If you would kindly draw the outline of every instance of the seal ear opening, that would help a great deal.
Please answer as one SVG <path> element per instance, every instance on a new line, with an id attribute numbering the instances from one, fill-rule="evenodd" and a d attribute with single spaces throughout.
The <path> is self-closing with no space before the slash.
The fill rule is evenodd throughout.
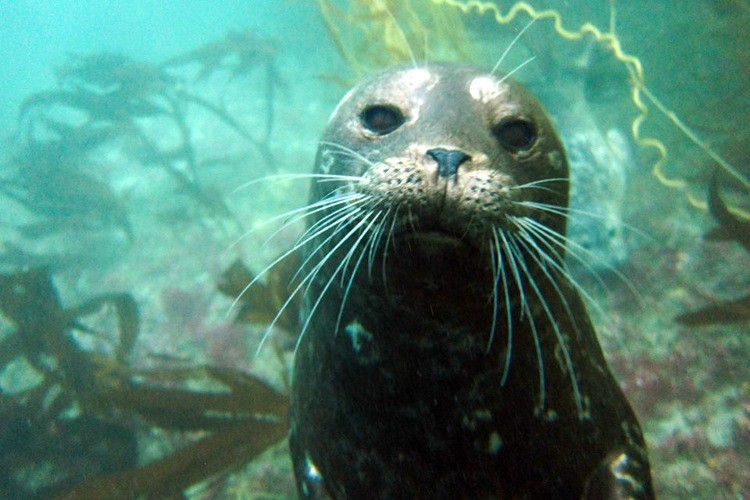
<path id="1" fill-rule="evenodd" d="M 378 104 L 366 107 L 360 114 L 360 120 L 363 126 L 368 130 L 380 136 L 389 134 L 399 128 L 405 122 L 405 118 L 402 112 L 395 106 L 384 104 Z"/>
<path id="2" fill-rule="evenodd" d="M 532 122 L 522 119 L 514 118 L 502 121 L 492 129 L 492 133 L 502 146 L 507 150 L 513 153 L 525 151 L 529 149 L 536 143 L 538 136 L 536 127 Z"/>

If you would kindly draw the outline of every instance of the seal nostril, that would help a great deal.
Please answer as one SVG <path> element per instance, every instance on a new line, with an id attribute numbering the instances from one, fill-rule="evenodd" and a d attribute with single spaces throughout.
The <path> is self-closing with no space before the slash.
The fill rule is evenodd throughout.
<path id="1" fill-rule="evenodd" d="M 464 162 L 471 159 L 471 156 L 459 150 L 452 150 L 441 148 L 434 148 L 427 151 L 426 155 L 430 157 L 436 161 L 438 165 L 438 175 L 441 177 L 448 177 L 456 174 L 459 166 Z"/>

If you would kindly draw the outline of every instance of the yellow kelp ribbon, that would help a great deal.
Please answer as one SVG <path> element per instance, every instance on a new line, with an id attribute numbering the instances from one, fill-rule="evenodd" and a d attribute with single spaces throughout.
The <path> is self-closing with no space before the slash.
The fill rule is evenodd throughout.
<path id="1" fill-rule="evenodd" d="M 474 59 L 469 39 L 462 22 L 462 14 L 452 9 L 438 8 L 428 0 L 349 0 L 345 2 L 337 2 L 333 0 L 316 0 L 327 30 L 338 52 L 357 76 L 400 63 L 427 58 L 428 54 L 428 44 L 444 51 L 437 56 L 460 59 L 466 62 Z"/>
<path id="2" fill-rule="evenodd" d="M 523 12 L 533 19 L 553 19 L 555 33 L 567 40 L 578 41 L 589 35 L 597 42 L 610 51 L 617 60 L 623 63 L 630 75 L 631 99 L 639 113 L 630 126 L 635 143 L 642 147 L 655 149 L 659 157 L 652 169 L 654 175 L 663 185 L 683 191 L 692 205 L 703 209 L 707 208 L 705 201 L 697 198 L 690 192 L 688 184 L 684 179 L 671 178 L 664 172 L 668 153 L 664 144 L 656 138 L 643 136 L 640 130 L 649 113 L 649 108 L 644 101 L 643 96 L 687 137 L 694 144 L 710 157 L 726 172 L 746 188 L 750 190 L 750 181 L 716 152 L 681 120 L 676 114 L 665 106 L 645 85 L 645 77 L 641 61 L 636 57 L 624 51 L 621 42 L 614 32 L 614 21 L 610 21 L 610 31 L 603 32 L 588 21 L 574 31 L 564 28 L 561 14 L 555 10 L 537 10 L 526 2 L 516 2 L 504 16 L 498 6 L 492 3 L 476 0 L 463 1 L 455 0 L 431 0 L 433 4 L 450 6 L 458 9 L 465 15 L 473 11 L 480 15 L 491 13 L 498 24 L 506 24 L 514 20 L 519 13 Z M 737 207 L 732 207 L 732 211 L 741 217 L 750 219 L 750 213 Z"/>

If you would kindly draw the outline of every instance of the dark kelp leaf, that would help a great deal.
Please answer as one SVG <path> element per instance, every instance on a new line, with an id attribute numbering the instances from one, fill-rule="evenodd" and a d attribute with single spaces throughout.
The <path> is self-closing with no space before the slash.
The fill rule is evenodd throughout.
<path id="1" fill-rule="evenodd" d="M 276 326 L 295 334 L 299 329 L 299 320 L 300 294 L 290 298 L 290 294 L 294 290 L 293 279 L 299 268 L 301 260 L 299 252 L 294 252 L 267 272 L 265 284 L 257 280 L 251 287 L 246 289 L 247 285 L 256 278 L 238 259 L 222 274 L 218 287 L 221 292 L 233 299 L 239 297 L 240 308 L 235 318 L 236 322 L 246 323 L 269 324 L 276 319 Z M 278 315 L 283 306 L 284 310 Z"/>
<path id="2" fill-rule="evenodd" d="M 112 294 L 106 294 L 98 296 L 70 310 L 70 314 L 76 317 L 84 316 L 96 313 L 108 304 L 114 307 L 118 322 L 119 344 L 117 347 L 117 359 L 123 362 L 131 352 L 137 338 L 139 330 L 139 313 L 137 304 L 131 295 L 126 293 L 116 293 Z M 76 327 L 82 328 L 80 324 Z"/>
<path id="3" fill-rule="evenodd" d="M 161 498 L 180 495 L 183 490 L 192 485 L 221 472 L 232 470 L 245 464 L 286 436 L 289 430 L 286 422 L 266 422 L 254 420 L 250 420 L 229 425 L 223 430 L 187 446 L 160 460 L 130 471 L 103 476 L 81 484 L 71 490 L 62 493 L 56 498 L 65 499 L 134 498 L 140 497 Z"/>
<path id="4" fill-rule="evenodd" d="M 267 287 L 261 282 L 255 282 L 251 288 L 245 289 L 256 277 L 246 268 L 242 262 L 238 259 L 229 266 L 222 274 L 217 287 L 224 294 L 233 300 L 239 297 L 239 309 L 235 317 L 235 322 L 242 323 L 248 323 L 269 324 L 275 316 Z"/>
<path id="5" fill-rule="evenodd" d="M 711 176 L 708 193 L 708 205 L 710 213 L 720 225 L 706 234 L 706 239 L 721 241 L 734 241 L 742 245 L 746 250 L 750 252 L 750 220 L 744 220 L 731 213 L 726 204 L 721 198 L 719 191 L 718 171 Z M 676 321 L 684 325 L 699 326 L 718 324 L 740 323 L 750 321 L 750 294 L 742 298 L 714 303 L 697 310 L 681 314 L 676 317 Z"/>
<path id="6" fill-rule="evenodd" d="M 237 259 L 223 272 L 217 285 L 219 291 L 228 297 L 235 298 L 241 294 L 249 283 L 254 279 L 254 275 L 245 267 L 241 260 Z"/>
<path id="7" fill-rule="evenodd" d="M 726 204 L 722 199 L 719 192 L 718 174 L 716 171 L 712 176 L 710 181 L 708 195 L 708 201 L 709 211 L 720 226 L 710 232 L 705 236 L 710 240 L 727 240 L 734 241 L 741 244 L 746 250 L 750 251 L 750 220 L 743 220 L 731 213 Z"/>
<path id="8" fill-rule="evenodd" d="M 676 321 L 684 325 L 699 326 L 715 324 L 722 324 L 739 323 L 750 321 L 750 295 L 738 299 L 721 302 L 707 306 L 697 310 L 681 314 L 677 316 Z"/>
<path id="9" fill-rule="evenodd" d="M 36 343 L 41 349 L 44 337 L 48 336 L 61 335 L 68 325 L 68 314 L 62 310 L 58 294 L 46 269 L 40 268 L 18 273 L 9 274 L 0 276 L 0 308 L 6 317 L 16 325 L 17 330 L 16 335 L 22 338 L 22 343 L 30 346 Z"/>
<path id="10" fill-rule="evenodd" d="M 203 382 L 205 384 L 211 380 L 218 382 L 227 387 L 228 392 L 208 391 L 199 391 L 161 387 L 144 383 L 127 382 L 107 389 L 100 394 L 100 398 L 111 405 L 126 411 L 138 413 L 144 418 L 165 429 L 184 430 L 216 430 L 245 419 L 269 418 L 279 421 L 285 421 L 290 397 L 277 391 L 257 377 L 235 370 L 224 368 L 203 367 L 205 375 Z M 166 370 L 154 372 L 142 372 L 138 377 L 165 378 L 197 381 L 193 375 L 197 371 L 193 370 Z"/>

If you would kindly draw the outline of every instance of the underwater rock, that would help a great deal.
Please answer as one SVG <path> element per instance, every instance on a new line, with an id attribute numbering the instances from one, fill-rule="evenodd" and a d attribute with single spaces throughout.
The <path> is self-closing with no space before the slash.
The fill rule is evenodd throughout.
<path id="1" fill-rule="evenodd" d="M 628 173 L 631 167 L 632 159 L 625 136 L 618 129 L 611 129 L 604 133 L 597 128 L 592 128 L 563 134 L 563 141 L 566 145 L 571 171 L 570 212 L 568 231 L 569 238 L 586 251 L 581 255 L 594 269 L 620 264 L 627 258 L 629 251 L 624 237 L 625 225 L 623 219 L 623 212 Z M 579 267 L 583 264 L 579 260 L 569 258 L 568 263 L 574 268 Z M 572 253 L 582 253 L 575 248 L 569 248 Z"/>

